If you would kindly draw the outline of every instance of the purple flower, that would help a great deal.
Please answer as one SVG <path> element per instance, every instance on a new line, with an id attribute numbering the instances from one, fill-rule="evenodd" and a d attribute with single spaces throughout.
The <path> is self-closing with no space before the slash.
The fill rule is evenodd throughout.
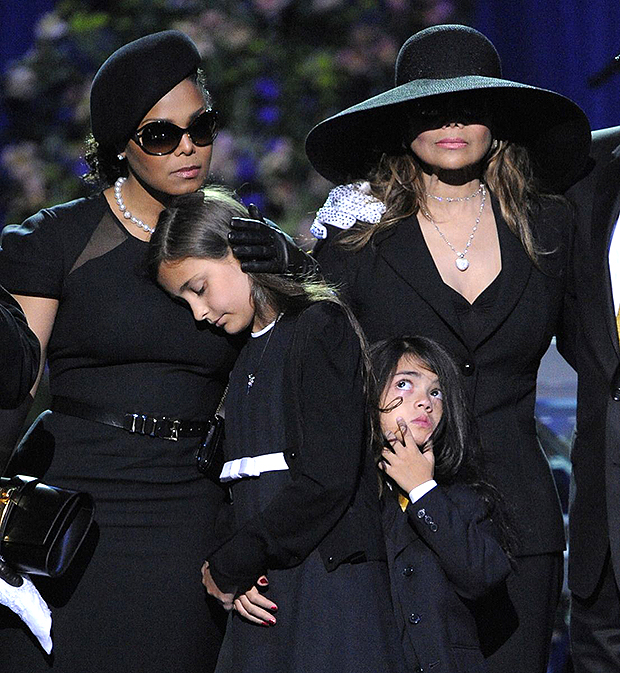
<path id="1" fill-rule="evenodd" d="M 258 207 L 259 211 L 263 213 L 265 209 L 266 201 L 264 194 L 257 192 L 253 192 L 241 197 L 242 202 L 246 207 L 252 204 Z"/>
<path id="2" fill-rule="evenodd" d="M 241 181 L 249 181 L 253 179 L 256 173 L 256 168 L 254 160 L 249 154 L 244 154 L 239 157 L 237 165 L 237 178 Z"/>
<path id="3" fill-rule="evenodd" d="M 276 81 L 267 77 L 260 77 L 255 82 L 255 90 L 260 97 L 267 100 L 276 100 L 280 95 L 280 89 Z"/>
<path id="4" fill-rule="evenodd" d="M 266 124 L 275 124 L 279 120 L 280 116 L 280 109 L 276 106 L 262 106 L 258 111 L 258 120 Z"/>
<path id="5" fill-rule="evenodd" d="M 71 170 L 73 174 L 81 177 L 85 175 L 89 171 L 89 167 L 85 160 L 81 156 L 79 158 L 73 161 L 71 166 Z"/>

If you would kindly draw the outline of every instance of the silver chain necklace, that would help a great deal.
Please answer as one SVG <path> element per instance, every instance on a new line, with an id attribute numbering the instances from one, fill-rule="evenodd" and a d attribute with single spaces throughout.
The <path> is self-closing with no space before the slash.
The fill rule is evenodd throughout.
<path id="1" fill-rule="evenodd" d="M 441 237 L 457 256 L 455 262 L 456 267 L 463 272 L 467 270 L 469 266 L 469 261 L 465 258 L 480 223 L 484 208 L 486 199 L 486 189 L 482 182 L 480 186 L 481 195 L 481 205 L 472 230 L 463 251 L 459 252 L 448 240 L 444 234 L 439 228 L 428 211 L 424 208 L 421 208 L 423 214 L 435 228 Z M 466 196 L 463 200 L 467 200 Z"/>
<path id="2" fill-rule="evenodd" d="M 155 229 L 148 226 L 141 220 L 133 215 L 127 208 L 122 198 L 121 192 L 122 186 L 127 179 L 124 177 L 119 177 L 114 184 L 114 190 L 115 200 L 124 218 L 130 220 L 131 222 L 150 234 L 154 233 Z"/>
<path id="3" fill-rule="evenodd" d="M 469 196 L 459 197 L 444 197 L 431 194 L 426 191 L 426 197 L 431 198 L 437 201 L 450 203 L 455 202 L 465 202 L 469 201 L 483 191 L 484 187 L 483 183 L 480 184 L 476 191 Z"/>
<path id="4" fill-rule="evenodd" d="M 281 317 L 282 317 L 283 313 L 280 313 L 277 317 L 273 322 L 270 328 L 268 337 L 266 342 L 261 353 L 259 360 L 253 373 L 247 373 L 247 387 L 246 394 L 249 394 L 250 390 L 252 387 L 256 379 L 256 374 L 258 373 L 263 357 L 264 356 L 268 346 L 272 335 L 275 330 L 277 324 Z"/>

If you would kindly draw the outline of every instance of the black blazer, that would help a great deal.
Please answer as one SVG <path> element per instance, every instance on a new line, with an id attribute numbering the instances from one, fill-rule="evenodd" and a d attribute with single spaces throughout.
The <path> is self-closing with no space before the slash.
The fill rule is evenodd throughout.
<path id="1" fill-rule="evenodd" d="M 476 624 L 476 602 L 505 579 L 510 571 L 510 564 L 495 536 L 496 530 L 487 515 L 484 505 L 473 489 L 460 485 L 437 486 L 402 512 L 395 498 L 388 493 L 385 500 L 384 519 L 393 605 L 407 671 L 422 670 L 437 673 L 481 673 L 486 670 Z"/>
<path id="2" fill-rule="evenodd" d="M 570 551 L 569 558 L 569 588 L 584 599 L 593 593 L 599 578 L 609 546 L 616 577 L 620 577 L 620 400 L 620 351 L 616 328 L 608 259 L 608 251 L 612 230 L 620 212 L 620 127 L 594 132 L 590 173 L 567 193 L 576 204 L 578 217 L 573 269 L 576 318 L 575 338 L 569 355 L 575 358 L 578 375 L 577 431 L 572 453 L 574 483 L 569 520 Z"/>
<path id="3" fill-rule="evenodd" d="M 531 225 L 542 248 L 554 252 L 541 258 L 542 271 L 536 268 L 501 216 L 497 202 L 493 199 L 502 257 L 502 272 L 497 281 L 500 285 L 487 330 L 475 343 L 467 343 L 456 312 L 454 291 L 443 282 L 427 247 L 415 217 L 404 220 L 378 236 L 358 253 L 345 250 L 328 239 L 318 246 L 316 254 L 322 270 L 328 279 L 341 285 L 371 343 L 386 337 L 408 334 L 420 334 L 435 339 L 451 352 L 463 373 L 464 383 L 479 425 L 488 472 L 504 496 L 521 539 L 519 554 L 532 554 L 559 551 L 564 548 L 563 521 L 555 484 L 545 456 L 537 439 L 534 415 L 537 373 L 540 361 L 562 321 L 566 269 L 570 249 L 571 211 L 565 203 L 553 203 L 540 210 Z"/>
<path id="4" fill-rule="evenodd" d="M 35 381 L 38 372 L 40 356 L 40 347 L 38 339 L 29 328 L 25 317 L 18 303 L 4 288 L 0 286 L 0 408 L 15 408 L 26 398 Z"/>

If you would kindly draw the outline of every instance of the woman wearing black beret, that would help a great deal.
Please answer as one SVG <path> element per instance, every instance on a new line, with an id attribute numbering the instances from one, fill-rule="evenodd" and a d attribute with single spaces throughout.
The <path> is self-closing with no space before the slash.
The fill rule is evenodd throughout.
<path id="1" fill-rule="evenodd" d="M 214 514 L 223 496 L 220 488 L 196 470 L 195 451 L 219 402 L 241 343 L 221 332 L 195 323 L 189 310 L 172 301 L 147 278 L 141 265 L 151 233 L 169 198 L 199 189 L 208 174 L 213 142 L 217 133 L 216 114 L 199 72 L 201 57 L 193 42 L 180 31 L 165 31 L 141 38 L 114 52 L 96 73 L 91 90 L 92 137 L 87 159 L 105 188 L 97 195 L 42 210 L 18 226 L 5 227 L 0 255 L 0 280 L 18 300 L 41 344 L 49 365 L 52 411 L 40 417 L 37 436 L 49 437 L 52 448 L 40 475 L 55 485 L 91 492 L 96 501 L 96 524 L 82 555 L 62 578 L 37 584 L 52 610 L 54 650 L 49 658 L 32 640 L 17 618 L 1 614 L 0 649 L 4 668 L 15 673 L 98 671 L 206 672 L 214 669 L 221 637 L 218 608 L 208 604 L 200 580 L 200 568 L 213 538 Z"/>
<path id="2" fill-rule="evenodd" d="M 508 580 L 510 600 L 493 597 L 494 617 L 480 627 L 490 672 L 544 673 L 562 581 L 564 538 L 562 515 L 552 475 L 536 435 L 534 411 L 538 365 L 554 334 L 562 338 L 567 263 L 571 234 L 571 214 L 561 198 L 541 194 L 565 188 L 576 179 L 589 152 L 589 124 L 577 105 L 558 94 L 502 79 L 500 61 L 492 44 L 480 33 L 466 26 L 440 25 L 417 33 L 402 46 L 396 65 L 396 87 L 319 123 L 307 136 L 307 154 L 316 171 L 337 184 L 315 220 L 316 256 L 327 279 L 341 284 L 370 341 L 406 334 L 423 334 L 443 344 L 457 360 L 479 424 L 488 474 L 505 499 L 519 537 L 516 570 Z"/>

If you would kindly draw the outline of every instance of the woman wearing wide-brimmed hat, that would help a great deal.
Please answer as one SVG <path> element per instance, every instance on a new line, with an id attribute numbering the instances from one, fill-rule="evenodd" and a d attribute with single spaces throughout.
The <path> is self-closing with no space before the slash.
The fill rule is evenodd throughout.
<path id="1" fill-rule="evenodd" d="M 404 44 L 397 59 L 395 87 L 321 122 L 308 135 L 306 149 L 312 165 L 326 178 L 338 184 L 318 214 L 312 229 L 319 240 L 315 254 L 329 280 L 341 283 L 370 341 L 402 334 L 422 334 L 441 342 L 458 361 L 480 428 L 488 473 L 505 498 L 519 538 L 516 569 L 508 581 L 510 600 L 494 595 L 481 635 L 490 655 L 487 661 L 490 671 L 545 672 L 556 607 L 562 584 L 564 538 L 563 519 L 551 471 L 536 436 L 534 409 L 538 366 L 554 335 L 562 336 L 572 213 L 561 198 L 542 194 L 563 190 L 576 179 L 587 157 L 590 139 L 588 120 L 577 105 L 556 93 L 502 79 L 500 61 L 494 46 L 480 33 L 466 26 L 441 25 L 417 33 Z"/>

